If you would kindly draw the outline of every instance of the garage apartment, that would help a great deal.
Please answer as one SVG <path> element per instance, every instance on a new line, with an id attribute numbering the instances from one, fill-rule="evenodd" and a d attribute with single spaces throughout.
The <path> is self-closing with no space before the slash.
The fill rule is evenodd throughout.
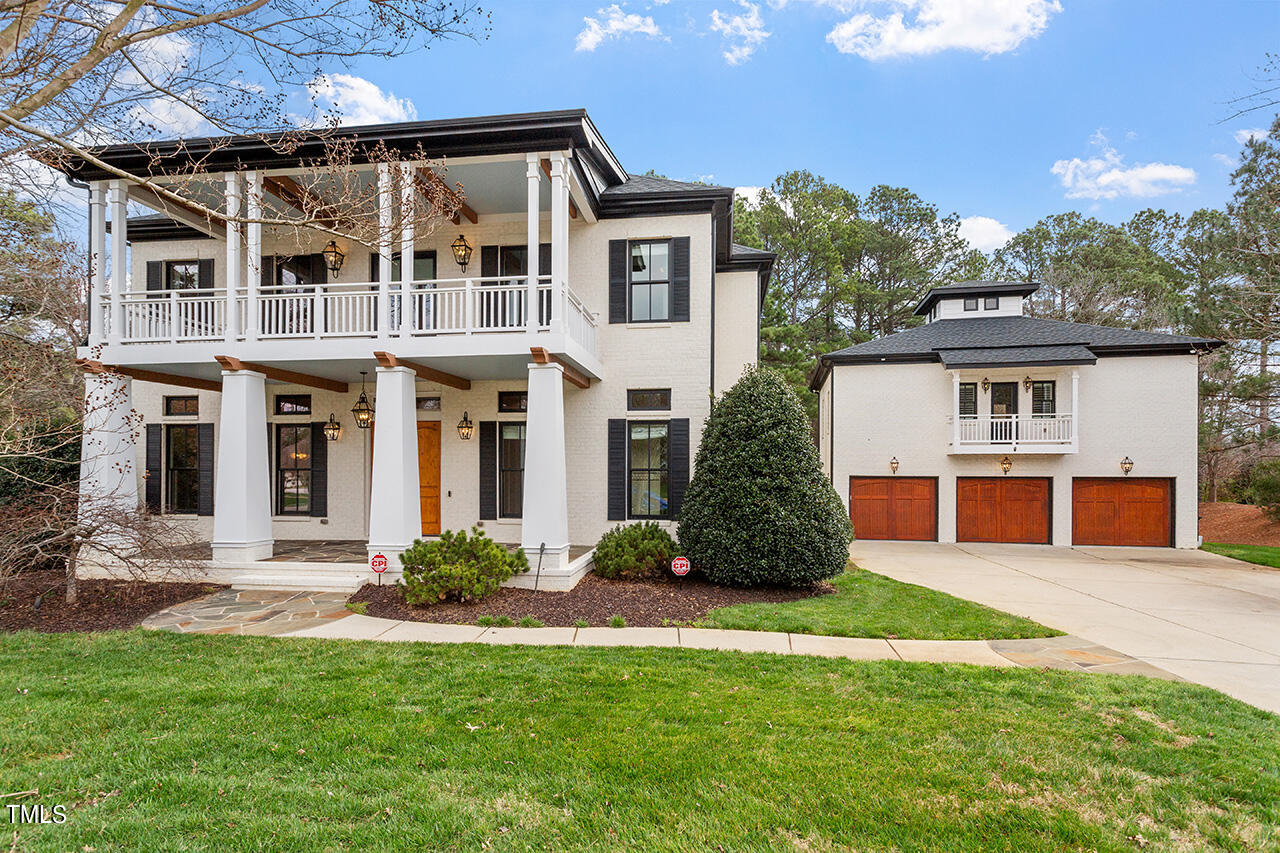
<path id="1" fill-rule="evenodd" d="M 1092 477 L 1072 479 L 1071 544 L 1078 545 L 1127 546 L 1172 546 L 1173 481 L 1163 478 Z M 1049 544 L 1052 540 L 1053 499 L 1052 477 L 959 477 L 955 478 L 956 536 L 958 542 Z M 849 487 L 849 510 L 857 538 L 876 540 L 937 541 L 939 477 L 852 476 Z"/>

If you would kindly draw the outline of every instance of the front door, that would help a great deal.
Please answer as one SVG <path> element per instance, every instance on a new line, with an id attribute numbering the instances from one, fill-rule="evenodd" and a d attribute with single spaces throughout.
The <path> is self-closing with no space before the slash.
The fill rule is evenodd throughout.
<path id="1" fill-rule="evenodd" d="M 433 536 L 441 534 L 441 510 L 440 493 L 441 471 L 441 423 L 437 421 L 419 421 L 417 425 L 419 478 L 421 514 L 421 531 L 423 535 Z"/>
<path id="2" fill-rule="evenodd" d="M 991 442 L 1013 442 L 1016 438 L 1017 390 L 1019 383 L 1013 382 L 992 383 L 990 390 L 991 396 Z"/>

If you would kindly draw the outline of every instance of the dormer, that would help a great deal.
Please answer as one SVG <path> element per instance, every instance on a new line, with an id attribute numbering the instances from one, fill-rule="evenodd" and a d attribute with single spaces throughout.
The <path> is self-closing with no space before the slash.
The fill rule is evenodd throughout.
<path id="1" fill-rule="evenodd" d="M 1039 284 L 1034 282 L 967 281 L 931 289 L 915 309 L 914 315 L 926 317 L 926 323 L 944 319 L 959 319 L 1004 316 L 1022 316 L 1024 299 L 1039 289 Z"/>

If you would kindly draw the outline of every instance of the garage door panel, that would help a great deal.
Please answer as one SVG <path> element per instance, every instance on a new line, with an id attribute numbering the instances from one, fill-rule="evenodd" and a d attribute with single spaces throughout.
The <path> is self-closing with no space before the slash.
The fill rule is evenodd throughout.
<path id="1" fill-rule="evenodd" d="M 957 541 L 1047 544 L 1049 540 L 1050 491 L 1048 478 L 957 478 Z"/>
<path id="2" fill-rule="evenodd" d="M 850 477 L 850 516 L 858 539 L 913 540 L 936 540 L 936 481 L 932 478 L 904 477 L 900 478 L 868 477 Z"/>
<path id="3" fill-rule="evenodd" d="M 1172 530 L 1172 485 L 1170 479 L 1078 478 L 1073 481 L 1073 543 L 1079 545 L 1142 546 L 1169 546 Z"/>

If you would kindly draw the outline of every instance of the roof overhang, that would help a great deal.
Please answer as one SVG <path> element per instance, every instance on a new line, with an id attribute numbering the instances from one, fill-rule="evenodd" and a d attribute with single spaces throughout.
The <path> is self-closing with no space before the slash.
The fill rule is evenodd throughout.
<path id="1" fill-rule="evenodd" d="M 1080 344 L 1038 346 L 942 349 L 937 352 L 944 366 L 950 370 L 961 369 L 1011 367 L 1038 367 L 1095 364 L 1096 356 L 1085 346 Z"/>
<path id="2" fill-rule="evenodd" d="M 961 297 L 991 295 L 1012 295 L 1027 296 L 1039 289 L 1040 285 L 1035 282 L 968 282 L 931 289 L 914 309 L 914 314 L 920 316 L 926 315 L 939 300 Z"/>

